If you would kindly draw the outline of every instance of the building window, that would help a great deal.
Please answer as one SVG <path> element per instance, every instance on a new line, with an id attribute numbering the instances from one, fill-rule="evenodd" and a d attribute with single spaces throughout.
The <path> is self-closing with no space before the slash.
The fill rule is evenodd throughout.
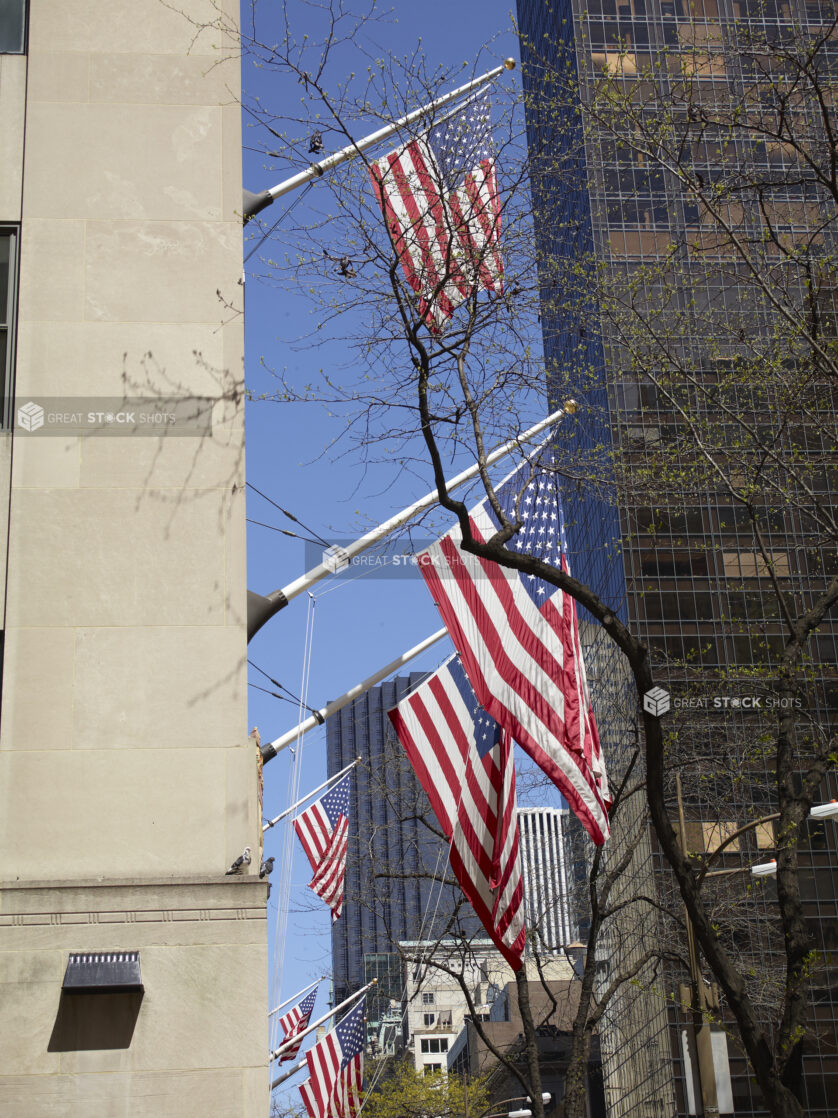
<path id="1" fill-rule="evenodd" d="M 422 997 L 422 1001 L 423 1005 L 434 1005 L 435 996 L 433 992 L 428 993 L 423 991 Z"/>
<path id="2" fill-rule="evenodd" d="M 704 849 L 709 853 L 718 849 L 738 828 L 738 824 L 733 821 L 718 821 L 714 822 L 703 822 L 702 827 L 704 842 Z M 740 840 L 738 836 L 727 844 L 724 848 L 724 852 L 732 853 L 740 851 Z"/>
<path id="3" fill-rule="evenodd" d="M 2 427 L 9 427 L 11 423 L 13 388 L 14 334 L 15 312 L 17 297 L 17 255 L 18 233 L 16 228 L 0 227 L 0 388 L 2 392 L 0 403 Z"/>
<path id="4" fill-rule="evenodd" d="M 442 1070 L 442 1063 L 430 1063 L 423 1066 L 423 1073 L 425 1076 L 441 1074 Z"/>
<path id="5" fill-rule="evenodd" d="M 776 846 L 773 821 L 767 823 L 758 823 L 754 829 L 758 850 L 773 850 Z"/>
<path id="6" fill-rule="evenodd" d="M 449 1045 L 449 1038 L 430 1037 L 422 1037 L 420 1044 L 420 1050 L 422 1054 L 435 1053 L 447 1053 Z"/>
<path id="7" fill-rule="evenodd" d="M 24 53 L 26 38 L 26 15 L 27 7 L 26 0 L 0 0 L 0 53 Z"/>
<path id="8" fill-rule="evenodd" d="M 425 1027 L 433 1027 L 435 1023 L 436 1017 L 435 1013 L 423 1013 L 423 1023 Z"/>

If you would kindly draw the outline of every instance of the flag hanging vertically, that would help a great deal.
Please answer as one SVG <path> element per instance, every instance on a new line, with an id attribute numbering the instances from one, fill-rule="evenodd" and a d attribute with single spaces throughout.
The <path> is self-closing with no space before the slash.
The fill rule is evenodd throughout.
<path id="1" fill-rule="evenodd" d="M 366 998 L 362 998 L 337 1026 L 307 1052 L 306 1059 L 310 1077 L 300 1087 L 300 1092 L 310 1118 L 351 1118 L 360 1108 L 363 1077 L 363 1056 L 365 1041 L 365 1012 Z"/>
<path id="2" fill-rule="evenodd" d="M 280 1048 L 297 1038 L 308 1027 L 316 999 L 318 986 L 317 986 L 300 1002 L 279 1019 L 279 1024 L 283 1031 L 283 1038 L 280 1044 Z M 280 1053 L 280 1062 L 293 1059 L 298 1055 L 302 1042 L 302 1037 Z"/>
<path id="3" fill-rule="evenodd" d="M 423 135 L 372 164 L 370 170 L 385 220 L 408 283 L 420 297 L 420 316 L 435 333 L 439 331 L 458 305 L 481 287 L 501 293 L 503 268 L 499 245 L 500 209 L 488 97 L 481 93 Z"/>
<path id="4" fill-rule="evenodd" d="M 293 824 L 311 865 L 314 876 L 308 886 L 331 908 L 333 921 L 338 919 L 342 911 L 348 835 L 349 793 L 351 774 L 347 774 L 320 799 L 310 806 Z"/>
<path id="5" fill-rule="evenodd" d="M 458 657 L 454 656 L 388 713 L 435 814 L 450 843 L 449 858 L 454 875 L 491 938 L 516 971 L 522 965 L 525 940 L 522 881 L 512 744 L 509 736 L 479 705 Z"/>
<path id="6" fill-rule="evenodd" d="M 610 795 L 584 668 L 575 603 L 572 597 L 543 580 L 461 552 L 459 526 L 418 557 L 420 568 L 462 661 L 479 702 L 552 779 L 597 846 L 609 835 L 608 814 Z M 506 478 L 495 491 L 506 517 L 523 520 L 523 527 L 509 545 L 569 572 L 562 508 L 554 475 L 542 469 L 534 473 L 526 462 Z M 469 512 L 474 539 L 485 542 L 501 527 L 487 499 Z"/>

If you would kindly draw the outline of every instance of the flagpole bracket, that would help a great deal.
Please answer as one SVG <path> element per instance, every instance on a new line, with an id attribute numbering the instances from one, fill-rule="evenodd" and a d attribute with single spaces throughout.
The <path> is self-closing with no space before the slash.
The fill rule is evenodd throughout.
<path id="1" fill-rule="evenodd" d="M 264 209 L 271 205 L 274 200 L 270 192 L 266 190 L 256 193 L 243 188 L 242 195 L 242 210 L 243 224 L 247 224 L 249 220 Z"/>
<path id="2" fill-rule="evenodd" d="M 288 604 L 288 599 L 283 591 L 279 589 L 266 596 L 261 595 L 251 590 L 247 590 L 247 634 L 248 644 L 265 623 Z"/>

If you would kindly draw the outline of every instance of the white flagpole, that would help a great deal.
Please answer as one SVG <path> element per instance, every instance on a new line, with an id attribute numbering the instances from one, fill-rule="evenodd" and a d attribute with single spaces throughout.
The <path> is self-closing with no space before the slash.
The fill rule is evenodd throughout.
<path id="1" fill-rule="evenodd" d="M 384 141 L 408 125 L 490 81 L 506 70 L 513 70 L 516 62 L 509 57 L 505 62 L 458 88 L 405 115 L 398 120 L 377 130 L 360 140 L 351 143 L 328 157 L 261 193 L 244 192 L 243 205 L 243 216 L 245 223 L 253 216 L 271 204 L 279 197 L 316 178 L 320 178 L 328 171 L 353 157 Z"/>
<path id="2" fill-rule="evenodd" d="M 261 746 L 262 760 L 266 763 L 303 734 L 317 725 L 322 725 L 327 718 L 380 682 L 397 669 L 447 635 L 447 628 L 442 628 L 363 681 L 352 688 L 341 697 L 330 702 L 307 719 L 273 741 Z"/>
<path id="3" fill-rule="evenodd" d="M 338 773 L 331 777 L 274 818 L 263 824 L 263 833 L 272 827 L 303 804 L 329 785 L 333 783 L 352 769 L 361 761 L 360 755 L 352 762 Z M 295 735 L 303 731 L 298 728 L 294 732 Z"/>
<path id="4" fill-rule="evenodd" d="M 248 592 L 248 641 L 252 638 L 262 625 L 302 592 L 348 563 L 353 558 L 386 537 L 421 512 L 438 502 L 438 490 L 433 490 L 411 505 L 350 544 L 335 557 L 339 562 L 321 563 L 286 586 L 264 597 Z M 522 444 L 530 441 L 561 418 L 564 414 L 573 415 L 578 407 L 574 400 L 568 400 L 562 407 L 520 435 L 492 451 L 486 456 L 486 465 L 490 466 Z M 452 490 L 477 476 L 480 468 L 478 464 L 474 464 L 447 482 L 447 490 Z"/>
<path id="5" fill-rule="evenodd" d="M 330 1010 L 315 1022 L 311 1024 L 302 1032 L 282 1044 L 269 1055 L 271 1061 L 277 1058 L 285 1049 L 298 1043 L 331 1017 L 356 1000 L 374 985 L 378 983 L 376 978 L 351 995 L 336 1007 Z"/>
<path id="6" fill-rule="evenodd" d="M 287 1004 L 294 1002 L 301 998 L 322 980 L 326 977 L 322 975 L 296 994 L 279 1003 L 273 1010 L 269 1011 L 268 1017 L 272 1016 Z"/>
<path id="7" fill-rule="evenodd" d="M 300 1071 L 307 1067 L 307 1060 L 303 1059 L 302 1061 L 272 1081 L 270 1085 L 270 1089 L 271 1091 Z"/>

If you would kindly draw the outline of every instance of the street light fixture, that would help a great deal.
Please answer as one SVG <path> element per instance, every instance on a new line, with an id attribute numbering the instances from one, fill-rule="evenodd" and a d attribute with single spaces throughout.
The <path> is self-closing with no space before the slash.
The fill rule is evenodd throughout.
<path id="1" fill-rule="evenodd" d="M 755 877 L 761 877 L 776 876 L 777 870 L 777 861 L 775 859 L 767 863 L 756 864 L 749 867 L 751 875 Z"/>
<path id="2" fill-rule="evenodd" d="M 812 806 L 809 815 L 809 819 L 817 819 L 834 818 L 838 817 L 838 802 L 834 798 L 831 802 Z"/>
<path id="3" fill-rule="evenodd" d="M 532 1118 L 532 1110 L 528 1108 L 511 1111 L 480 1115 L 479 1118 Z M 499 1101 L 496 1105 L 507 1105 L 511 1103 L 523 1102 L 532 1103 L 531 1096 L 521 1096 Z M 542 1092 L 541 1099 L 545 1108 L 552 1098 L 551 1092 Z"/>

